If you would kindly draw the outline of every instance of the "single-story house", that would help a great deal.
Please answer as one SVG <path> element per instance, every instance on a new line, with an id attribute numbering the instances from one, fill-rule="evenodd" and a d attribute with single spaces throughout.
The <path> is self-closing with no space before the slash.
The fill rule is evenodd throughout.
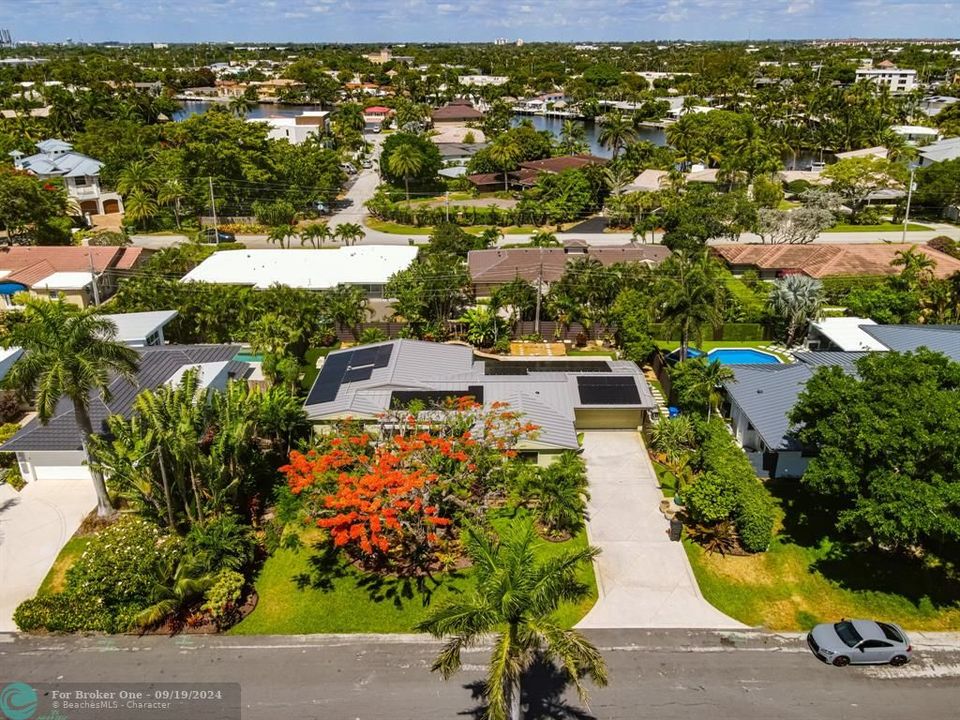
<path id="1" fill-rule="evenodd" d="M 263 118 L 250 118 L 246 122 L 267 124 L 268 130 L 267 137 L 271 139 L 286 140 L 291 144 L 298 145 L 304 143 L 310 138 L 319 138 L 324 132 L 329 112 L 325 111 L 306 111 L 297 116 L 271 116 Z"/>
<path id="2" fill-rule="evenodd" d="M 936 128 L 924 126 L 912 125 L 895 125 L 890 128 L 892 132 L 903 137 L 909 143 L 924 143 L 936 141 L 940 138 L 939 132 Z"/>
<path id="3" fill-rule="evenodd" d="M 567 170 L 580 169 L 591 166 L 602 166 L 608 163 L 609 159 L 587 154 L 578 154 L 548 158 L 520 163 L 518 170 L 508 173 L 508 183 L 511 187 L 528 188 L 534 185 L 541 174 L 558 174 Z M 497 173 L 482 173 L 467 176 L 467 180 L 479 190 L 483 191 L 503 189 L 504 183 L 503 172 Z"/>
<path id="4" fill-rule="evenodd" d="M 922 147 L 919 151 L 918 163 L 920 167 L 925 167 L 937 163 L 960 158 L 960 137 L 954 137 L 950 138 L 946 138 Z"/>
<path id="5" fill-rule="evenodd" d="M 755 270 L 762 279 L 771 280 L 789 274 L 803 274 L 816 278 L 836 276 L 881 276 L 897 274 L 901 269 L 891 264 L 898 251 L 904 251 L 912 248 L 926 255 L 937 263 L 934 272 L 937 277 L 945 278 L 960 270 L 960 260 L 924 245 L 892 243 L 875 244 L 855 243 L 839 245 L 813 244 L 805 245 L 783 244 L 774 245 L 756 244 L 724 244 L 711 246 L 711 250 L 728 265 L 733 275 L 740 275 L 747 270 Z"/>
<path id="6" fill-rule="evenodd" d="M 370 125 L 382 124 L 395 113 L 392 109 L 384 106 L 373 106 L 364 108 L 363 113 L 365 124 Z"/>
<path id="7" fill-rule="evenodd" d="M 475 295 L 479 297 L 488 297 L 495 288 L 519 277 L 535 284 L 539 278 L 547 285 L 560 279 L 569 263 L 578 258 L 593 257 L 606 266 L 618 263 L 642 263 L 651 267 L 657 265 L 670 255 L 670 251 L 662 245 L 610 246 L 596 247 L 571 243 L 563 247 L 529 248 L 503 248 L 469 251 L 467 260 Z"/>
<path id="8" fill-rule="evenodd" d="M 0 246 L 0 309 L 15 308 L 14 295 L 25 292 L 36 297 L 51 298 L 63 295 L 68 301 L 83 307 L 91 306 L 97 297 L 102 301 L 115 291 L 118 278 L 139 266 L 146 256 L 142 247 L 36 246 Z M 93 293 L 95 281 L 98 293 Z"/>
<path id="9" fill-rule="evenodd" d="M 871 319 L 857 317 L 831 317 L 812 322 L 808 334 L 807 345 L 810 350 L 854 352 L 866 351 L 887 350 L 886 346 L 867 332 L 865 326 L 876 326 L 875 322 Z"/>
<path id="10" fill-rule="evenodd" d="M 144 390 L 177 383 L 188 368 L 199 368 L 202 386 L 222 390 L 230 379 L 245 379 L 251 370 L 249 363 L 234 361 L 241 348 L 237 345 L 193 345 L 181 346 L 167 345 L 160 347 L 140 347 L 140 367 L 132 383 L 115 376 L 109 384 L 109 401 L 105 402 L 97 391 L 90 394 L 89 409 L 94 430 L 104 432 L 107 418 L 115 413 L 129 418 L 137 395 Z M 21 474 L 26 481 L 63 480 L 90 480 L 84 457 L 81 432 L 75 421 L 73 403 L 64 397 L 59 402 L 51 419 L 45 426 L 35 417 L 0 448 L 1 452 L 15 452 Z"/>
<path id="11" fill-rule="evenodd" d="M 886 147 L 881 146 L 871 147 L 837 153 L 835 155 L 837 160 L 865 157 L 880 159 L 886 159 L 889 151 Z"/>
<path id="12" fill-rule="evenodd" d="M 425 404 L 428 412 L 445 399 L 469 396 L 486 406 L 504 402 L 540 428 L 536 437 L 523 443 L 517 450 L 545 465 L 564 450 L 579 450 L 577 432 L 582 429 L 633 429 L 643 426 L 656 407 L 649 386 L 637 366 L 631 362 L 602 359 L 514 360 L 478 357 L 470 346 L 401 339 L 333 352 L 327 356 L 304 405 L 308 417 L 319 429 L 343 418 L 372 421 L 388 410 L 405 408 L 414 399 Z"/>
<path id="13" fill-rule="evenodd" d="M 324 290 L 343 284 L 360 286 L 365 290 L 375 312 L 374 319 L 378 319 L 386 313 L 389 305 L 384 298 L 384 287 L 392 275 L 407 268 L 415 259 L 419 249 L 413 246 L 387 245 L 362 245 L 323 250 L 309 249 L 251 249 L 222 251 L 213 254 L 184 276 L 182 282 L 203 282 L 228 285 L 241 285 L 264 289 L 276 284 L 312 290 Z"/>
<path id="14" fill-rule="evenodd" d="M 117 327 L 116 340 L 132 347 L 145 347 L 160 346 L 165 344 L 164 327 L 178 315 L 177 310 L 165 310 L 163 311 L 154 311 L 114 314 L 104 314 L 103 317 L 113 322 Z"/>
<path id="15" fill-rule="evenodd" d="M 725 410 L 728 414 L 734 435 L 758 473 L 775 478 L 797 478 L 803 474 L 812 454 L 804 449 L 795 437 L 787 417 L 803 388 L 819 366 L 837 366 L 850 373 L 855 372 L 855 362 L 868 353 L 889 351 L 908 352 L 924 347 L 941 353 L 960 363 L 960 326 L 942 325 L 879 325 L 860 319 L 856 329 L 839 325 L 832 332 L 838 343 L 859 347 L 856 351 L 820 350 L 794 353 L 798 362 L 790 364 L 733 365 L 734 380 L 725 382 Z"/>
<path id="16" fill-rule="evenodd" d="M 473 107 L 472 103 L 467 100 L 454 100 L 446 105 L 436 108 L 431 111 L 431 121 L 435 127 L 442 125 L 464 125 L 469 122 L 479 122 L 484 116 L 483 112 Z"/>

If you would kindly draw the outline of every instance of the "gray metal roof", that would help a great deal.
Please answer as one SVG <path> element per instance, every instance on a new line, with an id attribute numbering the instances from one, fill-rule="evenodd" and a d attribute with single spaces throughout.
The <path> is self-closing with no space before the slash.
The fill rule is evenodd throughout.
<path id="1" fill-rule="evenodd" d="M 810 351 L 808 352 L 798 352 L 794 353 L 794 357 L 799 361 L 811 367 L 832 366 L 839 366 L 850 372 L 855 371 L 855 362 L 870 353 L 866 352 L 830 351 Z"/>
<path id="2" fill-rule="evenodd" d="M 575 408 L 584 406 L 580 400 L 576 377 L 590 373 L 564 371 L 562 361 L 558 362 L 556 371 L 534 372 L 524 375 L 487 375 L 487 364 L 500 361 L 476 359 L 472 347 L 402 339 L 363 347 L 394 346 L 386 367 L 374 368 L 367 379 L 338 384 L 333 400 L 306 405 L 305 410 L 311 420 L 327 420 L 346 417 L 372 417 L 389 409 L 392 392 L 402 390 L 465 392 L 469 386 L 482 386 L 484 404 L 506 402 L 540 427 L 535 445 L 574 449 L 578 447 L 575 426 Z M 635 364 L 623 361 L 597 361 L 597 369 L 609 370 L 610 376 L 630 376 L 636 384 L 641 408 L 652 408 L 655 404 L 650 388 Z M 339 353 L 331 353 L 328 362 Z M 354 352 L 352 348 L 340 352 Z"/>
<path id="3" fill-rule="evenodd" d="M 864 325 L 862 329 L 892 350 L 902 352 L 913 351 L 921 347 L 926 347 L 934 351 L 940 352 L 955 361 L 960 362 L 960 326 L 934 325 Z"/>
<path id="4" fill-rule="evenodd" d="M 132 383 L 115 376 L 109 385 L 110 402 L 106 404 L 97 392 L 90 395 L 90 414 L 94 429 L 101 433 L 105 428 L 105 421 L 111 414 L 129 416 L 136 396 L 143 390 L 155 389 L 171 378 L 180 368 L 196 364 L 229 361 L 228 372 L 237 377 L 244 377 L 249 369 L 249 364 L 232 361 L 241 348 L 237 345 L 170 345 L 138 349 L 141 355 L 139 371 Z M 0 451 L 73 451 L 81 449 L 81 433 L 73 416 L 73 403 L 64 397 L 58 404 L 51 420 L 45 425 L 35 418 L 8 441 L 0 447 Z"/>
<path id="5" fill-rule="evenodd" d="M 731 366 L 736 379 L 724 383 L 729 399 L 741 409 L 768 448 L 774 450 L 797 449 L 797 442 L 789 435 L 790 425 L 787 415 L 793 407 L 801 390 L 814 371 L 809 365 L 801 363 L 780 365 L 743 365 Z"/>
<path id="6" fill-rule="evenodd" d="M 40 176 L 76 177 L 81 176 L 97 177 L 104 163 L 90 157 L 74 151 L 71 145 L 60 140 L 50 139 L 37 143 L 37 147 L 42 152 L 26 157 L 18 158 L 16 162 L 17 166 L 30 171 Z"/>

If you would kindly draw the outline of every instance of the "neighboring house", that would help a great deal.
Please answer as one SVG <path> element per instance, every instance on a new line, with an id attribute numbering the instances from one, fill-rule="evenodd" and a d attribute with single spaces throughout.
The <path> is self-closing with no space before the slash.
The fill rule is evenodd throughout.
<path id="1" fill-rule="evenodd" d="M 512 187 L 524 189 L 534 186 L 541 174 L 558 174 L 569 169 L 580 169 L 591 166 L 602 166 L 608 163 L 608 159 L 586 154 L 547 158 L 539 160 L 521 162 L 518 170 L 508 173 L 508 184 Z M 467 180 L 480 192 L 502 190 L 504 186 L 503 172 L 498 173 L 481 173 L 466 176 Z"/>
<path id="2" fill-rule="evenodd" d="M 373 106 L 363 109 L 363 117 L 366 124 L 371 125 L 382 124 L 395 113 L 393 110 L 384 106 Z"/>
<path id="3" fill-rule="evenodd" d="M 368 54 L 364 56 L 370 63 L 381 65 L 389 62 L 393 62 L 409 64 L 414 61 L 413 56 L 409 56 L 393 55 L 391 48 L 382 48 L 379 52 Z"/>
<path id="4" fill-rule="evenodd" d="M 774 245 L 752 244 L 729 244 L 712 246 L 711 250 L 728 265 L 733 275 L 739 275 L 748 270 L 755 270 L 763 280 L 771 280 L 790 274 L 803 274 L 816 278 L 839 276 L 883 276 L 899 274 L 900 268 L 891 265 L 898 251 L 905 251 L 912 248 L 935 261 L 934 275 L 945 278 L 960 270 L 960 260 L 923 245 L 891 243 L 879 244 L 852 244 L 836 245 L 814 244 L 803 245 L 785 244 Z"/>
<path id="5" fill-rule="evenodd" d="M 890 128 L 892 132 L 904 138 L 907 143 L 914 144 L 926 144 L 934 142 L 940 138 L 939 131 L 935 128 L 916 125 L 895 125 Z"/>
<path id="6" fill-rule="evenodd" d="M 165 344 L 164 327 L 172 321 L 178 314 L 176 310 L 166 310 L 115 314 L 104 314 L 103 317 L 113 322 L 117 327 L 116 340 L 132 347 L 146 347 L 161 346 Z"/>
<path id="7" fill-rule="evenodd" d="M 105 191 L 101 186 L 99 176 L 103 163 L 73 150 L 72 145 L 61 140 L 49 139 L 35 144 L 40 152 L 34 155 L 26 156 L 18 151 L 10 153 L 14 160 L 15 167 L 29 172 L 43 179 L 60 178 L 64 183 L 67 194 L 77 202 L 82 213 L 87 216 L 119 213 L 123 212 L 122 199 L 118 193 Z"/>
<path id="8" fill-rule="evenodd" d="M 250 82 L 249 86 L 254 87 L 257 92 L 259 100 L 263 102 L 272 102 L 276 101 L 281 93 L 302 90 L 307 86 L 299 81 L 287 78 L 272 78 L 264 81 Z"/>
<path id="9" fill-rule="evenodd" d="M 838 160 L 866 157 L 880 159 L 887 159 L 889 151 L 885 146 L 875 146 L 873 147 L 859 149 L 843 152 L 835 153 L 835 158 Z"/>
<path id="10" fill-rule="evenodd" d="M 435 128 L 440 129 L 440 126 L 454 126 L 463 127 L 467 123 L 480 121 L 483 117 L 483 113 L 475 108 L 468 100 L 454 100 L 446 105 L 432 110 L 431 115 L 431 120 Z"/>
<path id="11" fill-rule="evenodd" d="M 118 278 L 137 267 L 145 257 L 144 249 L 137 247 L 41 246 L 0 246 L 0 310 L 17 307 L 13 297 L 19 293 L 26 292 L 35 297 L 54 298 L 62 295 L 68 301 L 83 307 L 105 300 L 115 291 Z M 96 294 L 93 288 L 96 281 Z"/>
<path id="12" fill-rule="evenodd" d="M 264 289 L 276 284 L 312 290 L 325 290 L 341 284 L 360 286 L 365 290 L 375 314 L 373 319 L 381 319 L 389 313 L 389 303 L 384 297 L 384 287 L 392 275 L 407 268 L 417 256 L 418 248 L 411 246 L 394 246 L 362 245 L 326 250 L 302 249 L 256 249 L 221 251 L 213 254 L 182 278 L 184 282 L 203 282 L 228 285 L 241 285 Z"/>
<path id="13" fill-rule="evenodd" d="M 477 87 L 494 86 L 500 86 L 509 82 L 509 77 L 505 76 L 477 75 L 465 75 L 457 77 L 460 85 Z"/>
<path id="14" fill-rule="evenodd" d="M 247 122 L 256 123 L 265 123 L 268 127 L 268 139 L 286 140 L 292 144 L 297 145 L 301 144 L 310 138 L 318 138 L 324 133 L 328 111 L 306 111 L 297 116 L 274 116 L 263 118 L 250 118 Z"/>
<path id="15" fill-rule="evenodd" d="M 881 86 L 886 86 L 892 94 L 905 94 L 913 91 L 918 87 L 917 80 L 917 71 L 912 69 L 901 69 L 886 61 L 872 68 L 860 68 L 856 70 L 855 78 L 856 82 L 865 81 Z"/>
<path id="16" fill-rule="evenodd" d="M 114 376 L 109 385 L 109 401 L 105 403 L 98 392 L 91 393 L 89 410 L 95 431 L 105 432 L 107 417 L 115 414 L 130 417 L 135 398 L 141 391 L 177 383 L 188 368 L 199 368 L 201 387 L 224 389 L 229 379 L 245 379 L 250 372 L 250 365 L 232 359 L 241 351 L 238 345 L 168 346 L 141 349 L 139 370 L 132 383 Z M 60 400 L 49 422 L 45 426 L 35 417 L 0 448 L 0 452 L 15 452 L 22 476 L 27 482 L 53 480 L 90 480 L 89 470 L 85 464 L 82 443 L 82 434 L 76 423 L 72 402 L 65 398 Z"/>
<path id="17" fill-rule="evenodd" d="M 921 109 L 927 115 L 932 117 L 935 116 L 944 109 L 958 102 L 958 98 L 950 96 L 933 96 L 924 98 L 921 102 Z"/>
<path id="18" fill-rule="evenodd" d="M 16 361 L 22 354 L 22 349 L 18 347 L 13 347 L 9 348 L 0 348 L 0 381 L 6 376 L 10 369 Z"/>
<path id="19" fill-rule="evenodd" d="M 918 165 L 921 167 L 926 167 L 935 163 L 953 160 L 960 158 L 960 137 L 953 137 L 940 140 L 920 148 L 918 155 Z"/>
<path id="20" fill-rule="evenodd" d="M 827 323 L 825 334 L 823 320 L 811 333 L 818 343 L 829 335 L 829 344 L 818 347 L 852 347 L 855 351 L 820 350 L 794 353 L 798 363 L 761 365 L 732 365 L 735 379 L 724 383 L 726 400 L 724 408 L 730 419 L 732 431 L 758 473 L 775 478 L 796 478 L 803 474 L 811 456 L 800 444 L 793 433 L 787 416 L 794 406 L 802 389 L 818 367 L 829 366 L 839 367 L 849 373 L 856 372 L 855 363 L 869 352 L 914 351 L 922 347 L 941 353 L 960 363 L 960 326 L 942 325 L 879 325 L 856 318 L 844 319 L 852 322 Z"/>
<path id="21" fill-rule="evenodd" d="M 495 288 L 519 277 L 535 285 L 539 278 L 544 284 L 544 289 L 551 283 L 560 279 L 569 263 L 578 258 L 593 257 L 605 266 L 623 262 L 642 263 L 651 267 L 657 265 L 670 255 L 670 251 L 662 245 L 650 245 L 594 247 L 571 244 L 565 247 L 488 249 L 469 251 L 467 260 L 475 295 L 479 297 L 488 297 Z"/>
<path id="22" fill-rule="evenodd" d="M 807 346 L 810 350 L 855 352 L 866 351 L 887 350 L 886 346 L 867 332 L 864 326 L 876 326 L 875 322 L 871 319 L 856 317 L 835 317 L 821 319 L 810 324 L 807 341 Z"/>
<path id="23" fill-rule="evenodd" d="M 330 353 L 326 359 L 305 403 L 305 412 L 315 425 L 322 426 L 344 418 L 372 421 L 387 410 L 406 408 L 411 401 L 420 401 L 430 410 L 447 398 L 470 396 L 486 406 L 503 401 L 540 428 L 537 437 L 522 444 L 518 450 L 546 465 L 562 450 L 579 451 L 577 431 L 585 428 L 634 429 L 645 425 L 655 406 L 649 386 L 637 366 L 632 362 L 587 359 L 546 361 L 501 360 L 477 356 L 469 346 L 409 340 L 398 340 Z"/>
<path id="24" fill-rule="evenodd" d="M 453 163 L 459 165 L 465 165 L 478 151 L 487 147 L 488 145 L 480 140 L 474 143 L 441 143 L 436 141 L 436 138 L 430 138 L 436 143 L 442 159 L 446 163 Z M 475 137 L 483 138 L 483 134 L 479 131 L 475 131 Z"/>

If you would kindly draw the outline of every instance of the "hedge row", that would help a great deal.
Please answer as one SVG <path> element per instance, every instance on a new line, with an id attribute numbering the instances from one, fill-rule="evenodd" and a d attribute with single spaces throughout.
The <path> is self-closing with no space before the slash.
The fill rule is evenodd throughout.
<path id="1" fill-rule="evenodd" d="M 854 289 L 871 289 L 884 284 L 886 278 L 879 276 L 836 276 L 822 278 L 825 301 L 829 305 L 843 305 L 847 297 Z"/>
<path id="2" fill-rule="evenodd" d="M 766 327 L 760 323 L 725 323 L 718 329 L 706 328 L 703 334 L 705 340 L 718 341 L 722 340 L 737 341 L 760 341 L 768 339 Z M 653 323 L 649 326 L 652 337 L 661 340 L 679 340 L 679 334 L 675 333 L 671 337 L 663 323 Z"/>
<path id="3" fill-rule="evenodd" d="M 721 420 L 715 419 L 699 428 L 700 451 L 699 464 L 702 474 L 683 495 L 692 519 L 699 522 L 710 524 L 730 518 L 736 526 L 742 546 L 748 551 L 759 552 L 766 550 L 772 538 L 777 516 L 777 507 L 772 497 L 757 476 L 754 469 Z"/>

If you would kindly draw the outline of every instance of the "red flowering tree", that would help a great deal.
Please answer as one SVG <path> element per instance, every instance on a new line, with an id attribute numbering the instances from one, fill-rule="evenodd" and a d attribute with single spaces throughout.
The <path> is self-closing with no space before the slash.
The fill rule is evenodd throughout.
<path id="1" fill-rule="evenodd" d="M 456 520 L 482 511 L 496 488 L 500 469 L 514 455 L 517 443 L 535 433 L 538 427 L 525 422 L 505 404 L 495 404 L 486 409 L 469 399 L 461 399 L 439 409 L 424 412 L 394 411 L 379 417 L 375 431 L 365 432 L 354 422 L 343 423 L 308 453 L 291 452 L 289 464 L 281 468 L 293 493 L 300 495 L 319 526 L 328 530 L 333 543 L 370 569 L 414 574 L 430 568 L 438 553 L 456 533 Z"/>

